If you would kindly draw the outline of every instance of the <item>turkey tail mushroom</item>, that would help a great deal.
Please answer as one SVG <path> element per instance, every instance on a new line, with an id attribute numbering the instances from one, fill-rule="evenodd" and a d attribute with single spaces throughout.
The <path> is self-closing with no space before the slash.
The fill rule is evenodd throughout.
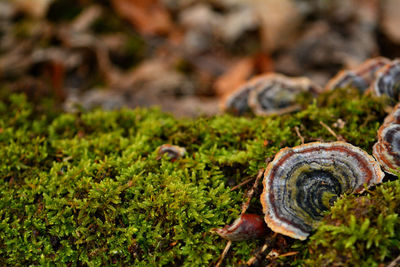
<path id="1" fill-rule="evenodd" d="M 301 107 L 295 102 L 298 95 L 302 93 L 309 92 L 315 96 L 321 92 L 321 88 L 306 77 L 288 77 L 281 74 L 271 73 L 258 77 L 258 81 L 254 89 L 250 92 L 248 102 L 253 112 L 257 115 L 263 115 L 282 114 L 298 110 Z"/>
<path id="2" fill-rule="evenodd" d="M 376 78 L 371 87 L 371 90 L 378 96 L 386 95 L 391 99 L 393 103 L 397 103 L 400 99 L 400 60 L 396 59 L 382 67 L 376 74 Z"/>
<path id="3" fill-rule="evenodd" d="M 373 155 L 378 161 L 381 165 L 384 171 L 396 175 L 393 171 L 400 168 L 400 103 L 395 106 L 395 107 L 391 113 L 385 118 L 383 125 L 379 128 L 377 136 L 378 140 L 373 147 Z"/>
<path id="4" fill-rule="evenodd" d="M 302 93 L 308 92 L 315 96 L 321 92 L 321 88 L 306 77 L 300 77 L 294 78 L 275 73 L 256 76 L 236 89 L 236 90 L 224 98 L 222 106 L 223 110 L 239 116 L 251 111 L 257 115 L 263 115 L 282 114 L 294 111 L 300 108 L 296 101 L 297 96 Z"/>
<path id="5" fill-rule="evenodd" d="M 183 157 L 186 153 L 186 149 L 182 147 L 177 146 L 168 144 L 165 144 L 157 148 L 157 160 L 161 159 L 164 154 L 172 161 L 174 161 Z"/>
<path id="6" fill-rule="evenodd" d="M 304 240 L 314 228 L 324 212 L 333 204 L 336 198 L 346 193 L 359 193 L 365 190 L 364 183 L 368 186 L 381 182 L 384 175 L 374 158 L 361 149 L 348 143 L 338 141 L 329 143 L 314 142 L 291 148 L 285 148 L 279 151 L 272 162 L 268 166 L 265 172 L 263 181 L 264 189 L 261 198 L 266 224 L 274 231 L 298 239 Z"/>
<path id="7" fill-rule="evenodd" d="M 248 103 L 248 99 L 251 91 L 257 86 L 258 79 L 252 79 L 247 82 L 243 84 L 236 89 L 232 92 L 226 95 L 222 100 L 222 110 L 239 116 L 252 112 Z"/>
<path id="8" fill-rule="evenodd" d="M 368 60 L 363 63 L 354 69 L 344 70 L 341 71 L 330 80 L 327 84 L 324 90 L 330 91 L 338 88 L 353 87 L 357 89 L 362 93 L 366 91 L 374 80 L 377 71 L 384 66 L 390 62 L 390 60 L 386 58 L 382 57 L 377 57 Z"/>

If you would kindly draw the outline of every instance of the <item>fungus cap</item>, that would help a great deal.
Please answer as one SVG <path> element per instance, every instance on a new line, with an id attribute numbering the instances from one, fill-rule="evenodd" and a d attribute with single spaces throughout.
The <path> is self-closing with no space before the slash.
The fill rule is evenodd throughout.
<path id="1" fill-rule="evenodd" d="M 274 231 L 298 239 L 305 240 L 322 216 L 323 211 L 328 210 L 335 200 L 344 193 L 360 192 L 364 191 L 364 183 L 368 186 L 381 182 L 384 175 L 374 158 L 361 149 L 350 144 L 338 141 L 330 143 L 315 142 L 291 148 L 285 148 L 279 151 L 272 162 L 268 166 L 264 174 L 263 184 L 264 188 L 261 198 L 266 224 Z"/>
<path id="2" fill-rule="evenodd" d="M 379 128 L 377 136 L 378 140 L 373 147 L 373 155 L 378 161 L 386 172 L 393 174 L 393 170 L 400 168 L 400 107 L 399 103 L 394 109 L 385 119 L 383 125 Z"/>
<path id="3" fill-rule="evenodd" d="M 378 96 L 386 95 L 396 103 L 400 100 L 399 98 L 400 94 L 400 60 L 396 59 L 391 62 L 380 69 L 376 74 L 376 78 L 372 85 L 372 91 Z"/>
<path id="4" fill-rule="evenodd" d="M 267 115 L 288 113 L 299 109 L 300 107 L 296 102 L 296 98 L 300 93 L 309 92 L 313 94 L 314 96 L 321 92 L 321 88 L 306 77 L 288 77 L 284 75 L 275 73 L 272 73 L 261 76 L 259 76 L 255 88 L 250 92 L 248 100 L 249 105 L 254 113 L 258 115 Z"/>
<path id="5" fill-rule="evenodd" d="M 178 159 L 183 157 L 186 153 L 186 149 L 182 147 L 174 145 L 166 144 L 165 144 L 158 147 L 157 152 L 157 159 L 161 159 L 161 158 L 165 153 L 171 161 L 174 161 Z"/>
<path id="6" fill-rule="evenodd" d="M 229 93 L 223 97 L 222 102 L 222 110 L 229 112 L 235 115 L 243 115 L 251 110 L 248 103 L 248 99 L 251 91 L 256 87 L 258 80 L 257 78 L 254 78 L 236 88 L 234 91 Z"/>
<path id="7" fill-rule="evenodd" d="M 400 103 L 398 103 L 393 109 L 390 113 L 385 119 L 383 125 L 391 124 L 395 123 L 396 124 L 400 124 Z"/>
<path id="8" fill-rule="evenodd" d="M 326 86 L 324 90 L 333 90 L 338 88 L 351 87 L 357 88 L 361 92 L 365 92 L 369 87 L 375 78 L 376 72 L 381 68 L 390 62 L 390 60 L 386 58 L 382 57 L 378 57 L 367 60 L 360 65 L 353 69 L 346 70 L 342 70 L 329 81 Z"/>

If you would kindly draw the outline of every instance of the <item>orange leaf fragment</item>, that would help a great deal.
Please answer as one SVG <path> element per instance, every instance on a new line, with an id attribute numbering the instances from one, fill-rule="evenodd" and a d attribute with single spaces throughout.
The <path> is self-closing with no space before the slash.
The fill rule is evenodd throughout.
<path id="1" fill-rule="evenodd" d="M 128 20 L 131 24 L 135 26 L 138 31 L 143 34 L 157 35 L 158 34 L 165 34 L 171 31 L 173 25 L 169 14 L 166 8 L 157 0 L 112 0 L 112 4 L 117 13 L 124 18 Z"/>

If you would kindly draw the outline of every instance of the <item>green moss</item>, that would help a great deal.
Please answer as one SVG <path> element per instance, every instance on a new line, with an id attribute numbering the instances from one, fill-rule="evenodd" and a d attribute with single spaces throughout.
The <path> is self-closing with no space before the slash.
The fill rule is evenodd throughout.
<path id="1" fill-rule="evenodd" d="M 400 252 L 400 222 L 399 218 L 400 206 L 400 181 L 396 180 L 379 186 L 374 190 L 363 196 L 357 196 L 351 195 L 337 201 L 337 202 L 325 218 L 322 224 L 311 238 L 308 244 L 309 258 L 303 262 L 309 266 L 378 266 L 380 262 L 381 264 L 397 257 Z"/>
<path id="2" fill-rule="evenodd" d="M 337 140 L 320 122 L 330 126 L 338 135 L 370 152 L 376 137 L 376 132 L 385 115 L 380 100 L 343 90 L 327 94 L 300 112 L 284 116 L 244 118 L 227 115 L 192 120 L 176 119 L 155 109 L 122 110 L 105 112 L 100 110 L 76 114 L 60 114 L 50 117 L 48 112 L 40 112 L 21 95 L 14 95 L 0 102 L 0 219 L 0 264 L 5 265 L 41 265 L 74 263 L 92 265 L 164 265 L 205 266 L 216 262 L 226 243 L 209 230 L 230 223 L 238 216 L 246 187 L 231 192 L 229 188 L 257 174 L 259 169 L 265 167 L 265 160 L 272 157 L 282 147 L 299 145 L 301 142 L 294 129 L 297 125 L 306 142 L 317 140 Z M 398 186 L 398 181 L 373 190 L 370 196 L 365 196 L 372 204 L 374 211 L 355 217 L 357 231 L 383 230 L 381 239 L 373 239 L 369 249 L 375 247 L 379 253 L 368 254 L 368 263 L 379 263 L 393 258 L 397 252 L 390 247 L 400 241 L 398 222 L 394 214 L 398 213 L 399 191 L 390 191 L 391 184 Z M 310 254 L 299 253 L 296 263 L 319 262 L 319 255 L 326 254 L 331 240 L 343 239 L 343 245 L 338 245 L 337 252 L 359 245 L 344 232 L 332 232 L 328 226 L 322 226 L 308 244 L 297 242 L 297 251 L 310 250 Z M 247 260 L 263 241 L 235 243 L 226 261 L 230 265 Z M 185 147 L 188 154 L 183 158 L 172 163 L 165 157 L 157 161 L 156 148 L 166 142 Z M 348 215 L 356 198 L 351 196 L 336 204 L 331 218 L 326 224 L 336 221 L 348 223 L 353 219 Z M 373 196 L 378 196 L 385 189 L 388 207 L 379 220 L 379 214 L 384 207 Z M 262 213 L 257 199 L 253 199 L 250 211 Z M 338 216 L 341 205 L 350 201 L 342 219 Z M 343 129 L 332 126 L 339 118 L 345 122 Z M 318 235 L 328 242 L 317 243 Z M 364 260 L 365 254 L 359 254 L 357 259 Z M 363 227 L 367 217 L 371 223 Z M 344 98 L 343 94 L 350 94 L 352 98 Z"/>

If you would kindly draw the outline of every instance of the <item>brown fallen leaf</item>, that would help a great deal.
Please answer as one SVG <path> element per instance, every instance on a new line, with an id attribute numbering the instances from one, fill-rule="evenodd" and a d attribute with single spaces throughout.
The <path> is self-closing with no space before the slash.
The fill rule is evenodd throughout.
<path id="1" fill-rule="evenodd" d="M 219 76 L 219 77 L 214 84 L 214 89 L 217 95 L 222 96 L 228 94 L 237 88 L 241 84 L 245 82 L 251 75 L 265 73 L 274 71 L 274 66 L 273 61 L 269 55 L 262 53 L 258 53 L 251 57 L 245 57 L 235 61 L 236 62 L 231 63 L 232 66 L 224 72 L 224 74 Z"/>
<path id="2" fill-rule="evenodd" d="M 382 23 L 381 23 L 383 30 L 387 35 L 390 39 L 396 43 L 400 43 L 400 27 L 399 29 L 400 21 L 399 13 L 400 11 L 400 1 L 396 0 L 383 0 L 385 1 L 381 1 L 381 7 L 382 13 L 381 15 L 382 19 Z"/>
<path id="3" fill-rule="evenodd" d="M 53 0 L 13 0 L 14 3 L 18 10 L 19 10 L 27 14 L 32 17 L 39 18 L 41 18 L 45 16 L 49 6 L 52 1 Z"/>
<path id="4" fill-rule="evenodd" d="M 259 53 L 253 56 L 255 68 L 257 73 L 263 73 L 270 72 L 274 71 L 274 62 L 272 58 L 268 55 L 263 53 Z"/>
<path id="5" fill-rule="evenodd" d="M 261 34 L 262 44 L 264 51 L 271 52 L 276 50 L 291 43 L 296 35 L 297 30 L 304 18 L 293 0 L 253 0 L 251 2 L 260 20 Z"/>
<path id="6" fill-rule="evenodd" d="M 124 18 L 128 20 L 131 24 L 135 26 L 138 31 L 143 34 L 149 34 L 153 35 L 162 34 L 166 34 L 172 30 L 173 24 L 169 14 L 166 8 L 157 0 L 112 0 L 112 4 L 117 13 Z"/>
<path id="7" fill-rule="evenodd" d="M 239 60 L 229 69 L 221 76 L 217 79 L 214 86 L 215 90 L 218 95 L 222 96 L 230 92 L 249 78 L 252 73 L 254 69 L 254 62 L 253 58 L 249 57 L 244 58 Z"/>

